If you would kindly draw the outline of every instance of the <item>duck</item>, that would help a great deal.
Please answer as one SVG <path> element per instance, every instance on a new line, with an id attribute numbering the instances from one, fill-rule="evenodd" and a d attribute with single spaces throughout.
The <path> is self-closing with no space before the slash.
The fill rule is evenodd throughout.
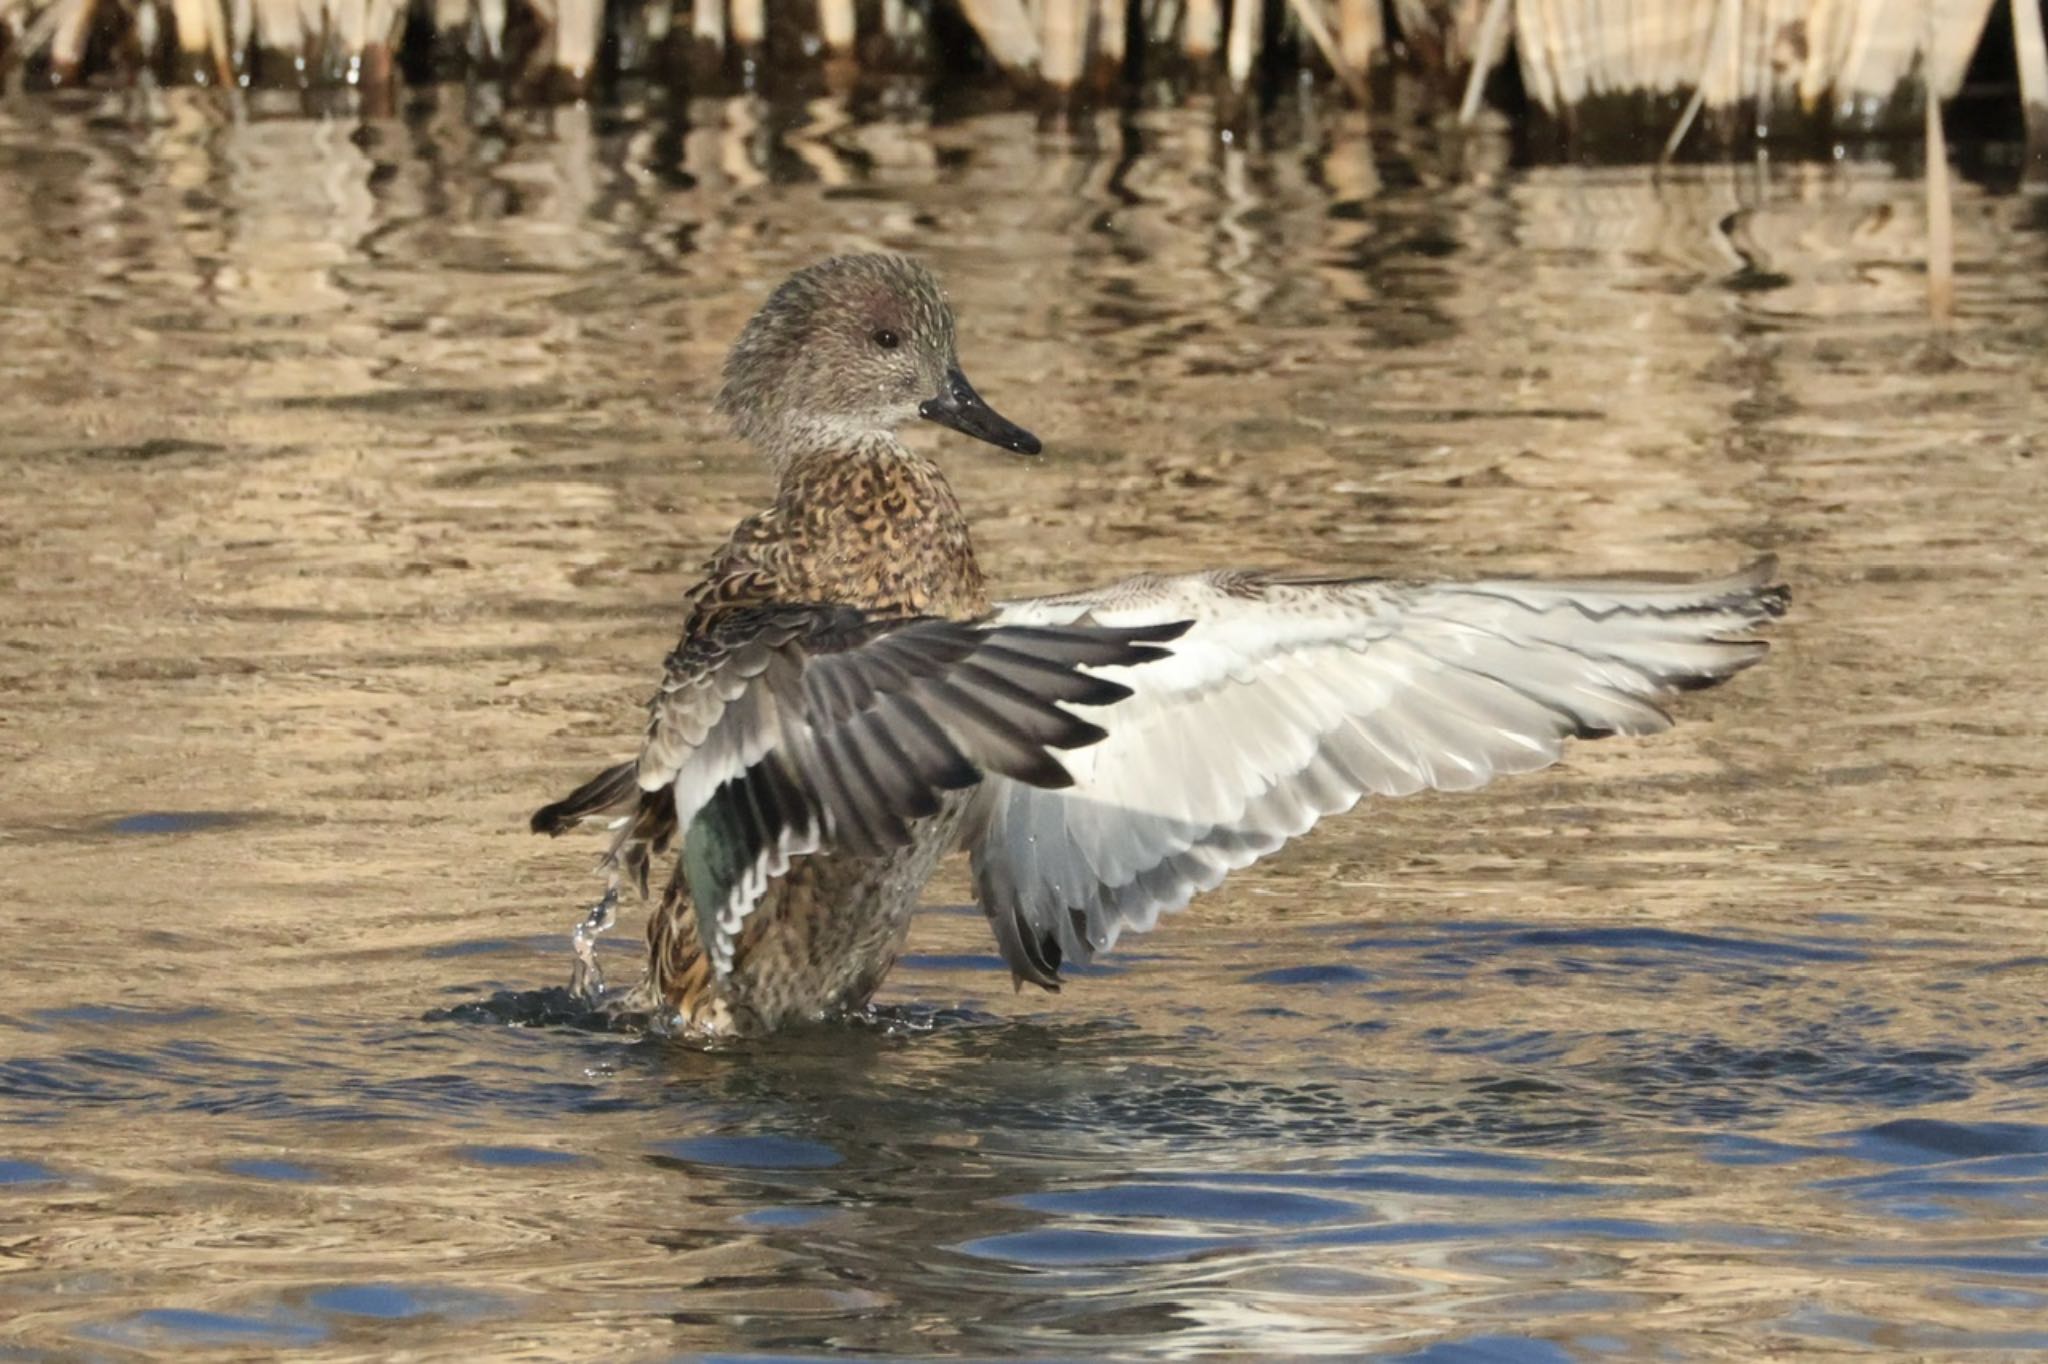
<path id="1" fill-rule="evenodd" d="M 774 473 L 774 501 L 736 526 L 683 597 L 681 640 L 666 658 L 638 751 L 533 814 L 531 829 L 553 836 L 592 822 L 609 826 L 605 891 L 579 931 L 579 990 L 604 995 L 587 945 L 631 887 L 645 900 L 658 870 L 667 880 L 648 917 L 645 975 L 610 1003 L 669 1032 L 705 1037 L 752 1036 L 865 1012 L 903 949 L 922 890 L 947 853 L 966 850 L 976 899 L 1016 987 L 1062 988 L 1062 967 L 1086 963 L 1364 798 L 1465 791 L 1558 762 L 1571 739 L 1652 735 L 1668 728 L 1676 694 L 1722 683 L 1765 657 L 1756 629 L 1784 612 L 1790 597 L 1768 556 L 1726 576 L 1424 581 L 1242 568 L 1138 576 L 1059 595 L 992 601 L 966 516 L 939 465 L 900 438 L 912 422 L 931 422 L 1024 459 L 1041 455 L 1041 441 L 991 408 L 961 370 L 953 310 L 932 271 L 906 255 L 851 253 L 804 267 L 773 290 L 731 347 L 714 405 Z"/>

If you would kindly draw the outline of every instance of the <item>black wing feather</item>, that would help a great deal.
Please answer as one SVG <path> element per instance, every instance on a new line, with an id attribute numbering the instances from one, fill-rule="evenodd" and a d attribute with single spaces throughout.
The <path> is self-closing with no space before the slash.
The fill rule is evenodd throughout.
<path id="1" fill-rule="evenodd" d="M 670 657 L 668 679 L 652 704 L 648 743 L 639 762 L 616 765 L 533 817 L 535 831 L 558 833 L 590 814 L 638 806 L 639 813 L 613 846 L 612 860 L 642 876 L 652 848 L 674 842 L 678 819 L 686 822 L 683 865 L 713 961 L 729 966 L 732 933 L 752 905 L 747 891 L 793 854 L 824 844 L 861 856 L 878 856 L 912 839 L 914 824 L 939 812 L 941 793 L 967 788 L 991 771 L 1039 786 L 1067 786 L 1072 779 L 1052 753 L 1097 743 L 1107 732 L 1064 707 L 1114 704 L 1130 689 L 1079 669 L 1138 664 L 1162 657 L 1185 623 L 1137 628 L 1000 626 L 927 618 L 879 617 L 835 604 L 728 607 L 697 623 Z M 1058 950 L 1027 930 L 1021 954 L 1056 980 Z M 743 771 L 701 767 L 720 754 L 760 754 Z M 684 793 L 712 781 L 696 809 Z"/>

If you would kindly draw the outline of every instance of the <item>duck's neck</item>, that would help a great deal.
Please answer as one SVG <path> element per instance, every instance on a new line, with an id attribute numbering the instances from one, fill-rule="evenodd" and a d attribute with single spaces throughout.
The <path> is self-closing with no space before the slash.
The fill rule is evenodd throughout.
<path id="1" fill-rule="evenodd" d="M 891 613 L 968 617 L 984 613 L 989 606 L 965 515 L 939 467 L 890 436 L 871 436 L 837 450 L 797 453 L 780 462 L 777 509 L 800 555 L 801 589 L 818 600 L 836 601 Z"/>

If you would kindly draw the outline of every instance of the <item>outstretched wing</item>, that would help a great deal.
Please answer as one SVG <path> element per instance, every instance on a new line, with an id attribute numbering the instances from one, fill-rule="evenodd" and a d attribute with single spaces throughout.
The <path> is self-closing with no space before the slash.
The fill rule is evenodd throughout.
<path id="1" fill-rule="evenodd" d="M 1767 558 L 1731 577 L 1708 581 L 1606 580 L 1419 584 L 1374 580 L 1321 580 L 1241 573 L 1135 578 L 1097 591 L 999 604 L 998 622 L 1138 628 L 1164 621 L 1193 621 L 1167 661 L 1105 672 L 1134 692 L 1108 716 L 1109 737 L 1069 760 L 1073 784 L 1054 791 L 994 778 L 977 791 L 967 829 L 978 895 L 1015 978 L 1056 989 L 1061 960 L 1088 960 L 1126 930 L 1149 931 L 1160 916 L 1365 796 L 1473 789 L 1500 775 L 1536 770 L 1557 761 L 1567 738 L 1659 732 L 1672 722 L 1658 701 L 1677 690 L 1714 685 L 1761 659 L 1768 646 L 1743 634 L 1783 610 L 1788 598 Z"/>
<path id="2" fill-rule="evenodd" d="M 943 792 L 965 789 L 993 773 L 1028 789 L 1066 784 L 1070 776 L 1053 753 L 1096 743 L 1105 732 L 1064 707 L 1105 705 L 1129 695 L 1126 685 L 1079 671 L 1084 666 L 1132 667 L 1164 655 L 1153 643 L 1180 633 L 1178 623 L 1131 628 L 1002 626 L 931 619 L 879 618 L 842 605 L 739 606 L 702 620 L 669 660 L 664 685 L 652 703 L 648 736 L 629 777 L 638 808 L 615 840 L 612 856 L 620 865 L 645 867 L 647 842 L 682 832 L 682 869 L 697 911 L 700 936 L 716 971 L 727 972 L 739 928 L 773 878 L 787 872 L 791 859 L 829 847 L 872 857 L 906 844 L 917 821 L 937 813 Z M 535 829 L 559 830 L 581 816 L 628 803 L 628 771 L 611 768 L 566 800 L 535 815 Z"/>

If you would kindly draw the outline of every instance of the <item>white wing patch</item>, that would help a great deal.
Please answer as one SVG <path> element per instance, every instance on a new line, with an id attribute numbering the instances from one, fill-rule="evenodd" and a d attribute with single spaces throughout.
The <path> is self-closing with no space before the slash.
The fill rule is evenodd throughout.
<path id="1" fill-rule="evenodd" d="M 1136 625 L 1192 620 L 1169 660 L 1093 671 L 1131 688 L 1133 695 L 1105 712 L 1106 740 L 1068 756 L 1072 787 L 1045 791 L 994 777 L 982 786 L 967 827 L 979 896 L 1015 975 L 1053 986 L 1061 959 L 1087 960 L 1128 929 L 1138 930 L 1365 796 L 1465 790 L 1556 762 L 1568 737 L 1655 733 L 1672 723 L 1658 701 L 1681 689 L 1712 685 L 1759 660 L 1767 646 L 1742 635 L 1784 605 L 1769 560 L 1720 581 L 1507 581 L 1428 585 L 1367 581 L 1308 581 L 1229 573 L 1137 578 L 1097 591 L 1002 604 L 999 623 Z"/>

